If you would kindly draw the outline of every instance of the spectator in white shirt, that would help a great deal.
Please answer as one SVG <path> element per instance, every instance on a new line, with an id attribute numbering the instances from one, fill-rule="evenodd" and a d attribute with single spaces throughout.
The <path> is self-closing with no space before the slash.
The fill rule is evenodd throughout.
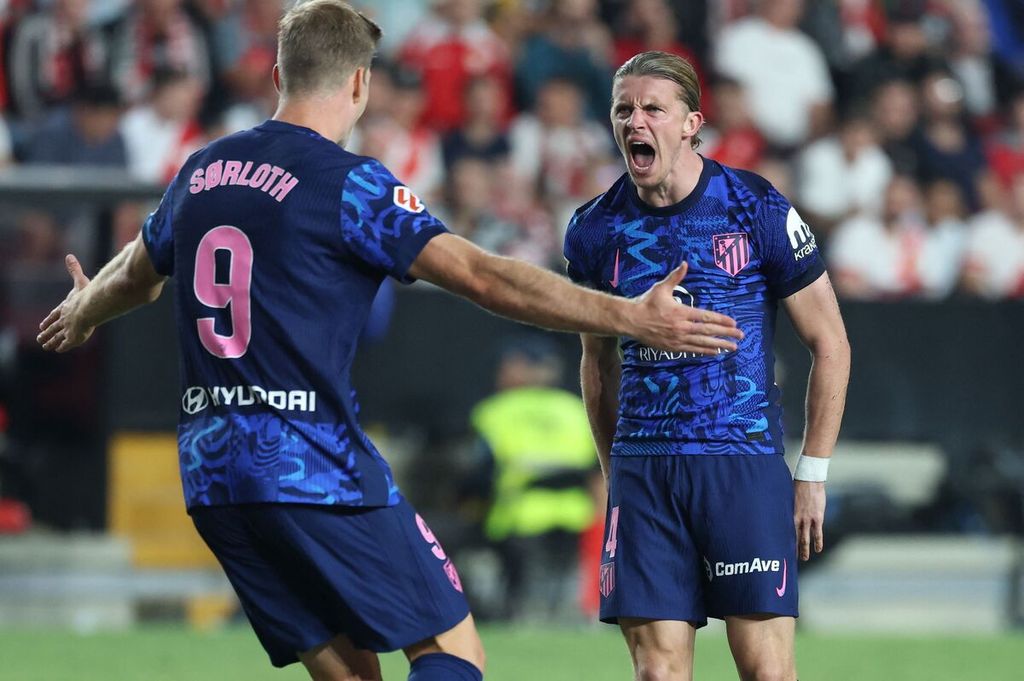
<path id="1" fill-rule="evenodd" d="M 878 199 L 884 192 L 893 174 L 892 165 L 884 151 L 879 147 L 876 135 L 868 120 L 859 114 L 853 114 L 846 118 L 837 133 L 816 141 L 801 152 L 798 158 L 799 189 L 798 196 L 801 207 L 818 230 L 828 229 L 839 221 L 859 212 L 877 212 L 880 207 Z"/>
<path id="2" fill-rule="evenodd" d="M 965 292 L 991 299 L 1010 298 L 1024 298 L 1024 173 L 1013 178 L 1005 208 L 996 208 L 980 213 L 971 220 L 967 238 L 966 255 L 961 284 Z"/>
<path id="3" fill-rule="evenodd" d="M 819 47 L 811 39 L 796 28 L 804 9 L 803 0 L 763 0 L 759 5 L 757 14 L 725 26 L 720 36 L 715 62 L 717 71 L 741 82 L 747 91 L 755 123 L 771 144 L 786 149 L 794 147 L 826 130 L 834 94 L 826 62 Z"/>

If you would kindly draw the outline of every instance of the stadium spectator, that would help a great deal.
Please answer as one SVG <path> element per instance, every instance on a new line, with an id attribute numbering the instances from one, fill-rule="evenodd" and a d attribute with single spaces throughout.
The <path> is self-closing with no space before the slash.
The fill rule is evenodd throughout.
<path id="1" fill-rule="evenodd" d="M 992 131 L 998 124 L 998 90 L 1008 92 L 1013 84 L 1005 82 L 1006 76 L 997 66 L 998 62 L 992 58 L 988 17 L 978 0 L 970 0 L 966 2 L 950 2 L 952 38 L 952 48 L 949 58 L 949 64 L 953 73 L 964 88 L 965 108 L 981 131 Z"/>
<path id="2" fill-rule="evenodd" d="M 582 95 L 583 111 L 588 117 L 603 121 L 610 95 L 610 78 L 612 70 L 613 48 L 610 30 L 598 19 L 596 0 L 555 0 L 549 4 L 548 9 L 538 20 L 539 30 L 524 39 L 515 67 L 515 75 L 517 102 L 521 110 L 532 110 L 538 107 L 542 91 L 548 81 L 556 79 L 573 83 Z"/>
<path id="3" fill-rule="evenodd" d="M 467 156 L 456 161 L 449 173 L 444 204 L 435 211 L 439 219 L 453 232 L 492 252 L 508 254 L 523 236 L 516 224 L 497 215 L 496 170 L 495 165 L 481 158 Z M 547 266 L 549 262 L 545 259 L 540 263 Z"/>
<path id="4" fill-rule="evenodd" d="M 920 181 L 927 183 L 937 179 L 949 179 L 958 185 L 971 211 L 976 211 L 980 207 L 979 180 L 986 171 L 986 160 L 980 141 L 965 115 L 963 86 L 947 72 L 942 70 L 929 73 L 921 83 L 922 124 L 911 137 L 918 163 L 917 176 Z"/>
<path id="5" fill-rule="evenodd" d="M 881 215 L 859 214 L 838 225 L 829 245 L 829 254 L 837 291 L 846 298 L 870 300 L 892 300 L 914 297 L 943 297 L 955 284 L 962 260 L 963 228 L 959 220 L 959 190 L 955 184 L 942 181 L 932 184 L 931 215 L 927 213 L 923 197 L 915 181 L 904 175 L 895 175 L 886 190 L 884 207 Z"/>
<path id="6" fill-rule="evenodd" d="M 613 44 L 614 54 L 612 65 L 616 67 L 640 52 L 653 50 L 666 52 L 682 57 L 691 63 L 697 73 L 702 93 L 702 106 L 707 116 L 713 116 L 715 111 L 705 71 L 696 54 L 679 40 L 680 32 L 677 17 L 668 0 L 628 0 L 617 23 L 619 28 Z"/>
<path id="7" fill-rule="evenodd" d="M 830 230 L 837 222 L 858 212 L 876 212 L 878 197 L 883 195 L 892 175 L 892 164 L 878 145 L 871 122 L 858 112 L 847 115 L 837 133 L 821 139 L 804 148 L 797 159 L 799 183 L 798 200 L 805 218 L 821 232 Z"/>
<path id="8" fill-rule="evenodd" d="M 880 141 L 880 145 L 889 158 L 895 171 L 912 176 L 917 174 L 919 165 L 916 149 L 912 143 L 912 139 L 920 121 L 918 91 L 911 81 L 894 79 L 879 84 L 874 92 L 871 105 L 871 121 Z"/>
<path id="9" fill-rule="evenodd" d="M 119 130 L 123 107 L 117 90 L 110 85 L 96 84 L 80 88 L 74 95 L 70 107 L 59 109 L 50 113 L 26 144 L 25 159 L 26 163 L 122 167 L 127 167 L 127 153 L 124 139 Z"/>
<path id="10" fill-rule="evenodd" d="M 98 35 L 88 23 L 88 0 L 54 0 L 53 4 L 39 9 L 15 24 L 6 58 L 9 65 L 9 92 L 13 111 L 24 120 L 38 119 L 51 107 L 69 102 L 76 91 L 89 82 L 101 78 L 104 66 L 104 53 Z"/>
<path id="11" fill-rule="evenodd" d="M 213 61 L 217 66 L 217 76 L 225 91 L 219 97 L 226 106 L 240 103 L 261 102 L 267 99 L 268 86 L 272 93 L 271 73 L 276 60 L 276 42 L 278 22 L 284 10 L 284 0 L 244 0 L 212 24 Z"/>
<path id="12" fill-rule="evenodd" d="M 506 102 L 502 84 L 494 76 L 482 76 L 474 78 L 467 83 L 464 95 L 465 99 L 466 120 L 463 126 L 450 132 L 443 138 L 442 145 L 445 167 L 449 170 L 456 161 L 465 156 L 471 156 L 494 162 L 506 160 L 510 153 L 510 144 L 503 119 Z"/>
<path id="13" fill-rule="evenodd" d="M 844 89 L 844 100 L 855 105 L 870 98 L 878 84 L 895 80 L 908 81 L 916 87 L 922 82 L 927 74 L 937 68 L 947 67 L 944 60 L 933 52 L 923 22 L 925 0 L 912 0 L 893 4 L 887 14 L 884 43 L 878 50 L 868 55 L 855 65 Z"/>
<path id="14" fill-rule="evenodd" d="M 121 122 L 121 131 L 126 143 L 129 171 L 140 180 L 162 184 L 170 182 L 188 156 L 201 147 L 205 139 L 197 118 L 202 96 L 201 82 L 186 72 L 164 71 L 154 75 L 152 92 L 149 103 L 135 106 L 125 114 Z"/>
<path id="15" fill-rule="evenodd" d="M 986 152 L 989 168 L 1004 187 L 1008 189 L 1016 176 L 1024 172 L 1024 89 L 1014 95 L 1005 106 L 1005 126 L 991 138 Z"/>
<path id="16" fill-rule="evenodd" d="M 719 77 L 712 87 L 713 97 L 717 107 L 715 116 L 708 116 L 700 134 L 702 141 L 701 152 L 707 156 L 732 167 L 751 170 L 760 164 L 766 145 L 764 138 L 752 122 L 746 93 L 738 81 L 725 77 Z"/>
<path id="17" fill-rule="evenodd" d="M 825 60 L 818 46 L 797 28 L 803 9 L 803 0 L 764 0 L 758 4 L 758 14 L 737 21 L 725 27 L 720 36 L 715 57 L 715 70 L 740 82 L 746 91 L 754 122 L 770 144 L 787 151 L 825 131 L 831 115 L 833 88 Z"/>
<path id="18" fill-rule="evenodd" d="M 1024 173 L 1014 177 L 1003 205 L 980 213 L 971 219 L 967 238 L 966 253 L 961 285 L 965 292 L 989 299 L 1014 298 L 1024 298 Z"/>
<path id="19" fill-rule="evenodd" d="M 592 197 L 592 177 L 611 162 L 611 145 L 608 133 L 602 125 L 585 117 L 585 105 L 582 93 L 573 81 L 554 77 L 539 89 L 535 113 L 523 113 L 514 120 L 509 132 L 513 165 L 516 172 L 527 181 L 539 187 L 540 196 L 554 213 L 556 222 L 562 225 L 578 201 Z"/>
<path id="20" fill-rule="evenodd" d="M 505 93 L 509 94 L 511 66 L 507 47 L 488 26 L 482 17 L 481 0 L 436 0 L 431 15 L 410 32 L 398 55 L 398 59 L 406 68 L 416 71 L 422 78 L 425 100 L 420 123 L 441 132 L 446 132 L 463 124 L 465 120 L 464 93 L 466 85 L 473 76 L 492 75 L 505 85 Z"/>
<path id="21" fill-rule="evenodd" d="M 204 94 L 211 83 L 211 58 L 206 37 L 202 29 L 185 9 L 184 0 L 135 0 L 124 15 L 103 27 L 104 40 L 108 50 L 107 69 L 109 77 L 120 90 L 126 102 L 133 105 L 146 101 L 150 96 L 157 74 L 170 71 L 186 73 L 195 78 Z"/>
<path id="22" fill-rule="evenodd" d="M 394 66 L 385 78 L 382 94 L 386 93 L 389 97 L 381 97 L 382 104 L 377 105 L 362 127 L 358 138 L 351 147 L 353 151 L 379 159 L 384 163 L 423 200 L 431 201 L 441 193 L 445 180 L 445 172 L 442 148 L 437 132 L 425 124 L 423 114 L 426 103 L 422 80 L 417 72 L 402 66 Z M 386 67 L 377 71 L 386 71 Z"/>
<path id="23" fill-rule="evenodd" d="M 524 619 L 545 622 L 578 620 L 578 610 L 575 601 L 579 534 L 590 525 L 596 513 L 587 485 L 588 476 L 598 464 L 584 405 L 579 396 L 558 387 L 562 379 L 563 366 L 556 346 L 546 339 L 531 337 L 511 340 L 501 354 L 496 377 L 496 393 L 474 406 L 470 418 L 484 453 L 482 465 L 490 469 L 493 488 L 492 502 L 485 521 L 485 535 L 499 547 L 505 585 L 502 617 L 514 620 Z"/>

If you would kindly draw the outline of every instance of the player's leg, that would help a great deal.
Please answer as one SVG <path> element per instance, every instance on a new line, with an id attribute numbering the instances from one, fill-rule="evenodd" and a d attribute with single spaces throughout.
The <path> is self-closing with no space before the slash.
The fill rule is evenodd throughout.
<path id="1" fill-rule="evenodd" d="M 628 618 L 620 618 L 619 623 L 629 649 L 633 664 L 635 681 L 692 681 L 693 654 L 696 627 L 688 622 L 668 620 L 651 620 Z"/>
<path id="2" fill-rule="evenodd" d="M 726 617 L 727 636 L 741 681 L 797 681 L 794 645 L 795 633 L 795 619 L 791 617 L 764 615 Z"/>
<path id="3" fill-rule="evenodd" d="M 485 655 L 483 645 L 478 635 L 472 615 L 468 615 L 465 619 L 449 630 L 406 647 L 403 650 L 410 662 L 410 670 L 409 681 L 481 681 L 485 667 Z"/>
<path id="4" fill-rule="evenodd" d="M 794 636 L 798 602 L 795 529 L 793 522 L 793 489 L 791 475 L 781 455 L 739 455 L 714 457 L 692 457 L 691 472 L 701 513 L 707 520 L 697 535 L 706 557 L 708 614 L 726 620 L 730 645 L 742 681 L 795 681 Z"/>
<path id="5" fill-rule="evenodd" d="M 339 635 L 330 641 L 297 655 L 314 681 L 381 681 L 381 672 L 378 658 L 375 652 L 356 648 L 347 636 Z"/>
<path id="6" fill-rule="evenodd" d="M 631 655 L 637 681 L 689 681 L 692 677 L 692 661 L 695 630 L 706 623 L 703 562 L 690 530 L 692 523 L 684 514 L 686 491 L 680 460 L 690 457 L 668 456 L 612 456 L 610 494 L 599 577 L 601 621 L 619 624 Z"/>

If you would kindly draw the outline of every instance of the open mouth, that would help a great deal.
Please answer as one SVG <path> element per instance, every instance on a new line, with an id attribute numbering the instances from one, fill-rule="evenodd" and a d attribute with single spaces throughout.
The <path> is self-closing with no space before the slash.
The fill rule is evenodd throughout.
<path id="1" fill-rule="evenodd" d="M 630 157 L 634 166 L 641 170 L 649 168 L 654 163 L 655 157 L 655 151 L 651 145 L 643 142 L 632 142 L 628 145 Z"/>

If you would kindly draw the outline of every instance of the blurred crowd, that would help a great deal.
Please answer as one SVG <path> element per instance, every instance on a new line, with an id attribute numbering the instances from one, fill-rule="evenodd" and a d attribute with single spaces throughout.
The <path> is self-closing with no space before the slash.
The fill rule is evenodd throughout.
<path id="1" fill-rule="evenodd" d="M 625 169 L 609 132 L 608 108 L 613 70 L 638 51 L 657 49 L 682 55 L 693 63 L 701 79 L 706 122 L 699 151 L 708 157 L 764 175 L 790 198 L 816 233 L 841 296 L 862 299 L 1024 298 L 1024 3 L 1005 0 L 354 0 L 383 26 L 386 35 L 373 75 L 370 105 L 348 148 L 380 159 L 452 229 L 486 248 L 559 269 L 563 231 L 573 209 L 605 190 Z M 276 22 L 290 0 L 0 0 L 0 107 L 0 163 L 122 167 L 139 181 L 164 185 L 190 153 L 212 138 L 257 124 L 273 114 Z M 80 213 L 32 210 L 1 220 L 2 260 L 53 260 L 85 239 Z M 135 233 L 143 206 L 122 206 L 106 214 L 115 224 L 114 246 Z"/>

